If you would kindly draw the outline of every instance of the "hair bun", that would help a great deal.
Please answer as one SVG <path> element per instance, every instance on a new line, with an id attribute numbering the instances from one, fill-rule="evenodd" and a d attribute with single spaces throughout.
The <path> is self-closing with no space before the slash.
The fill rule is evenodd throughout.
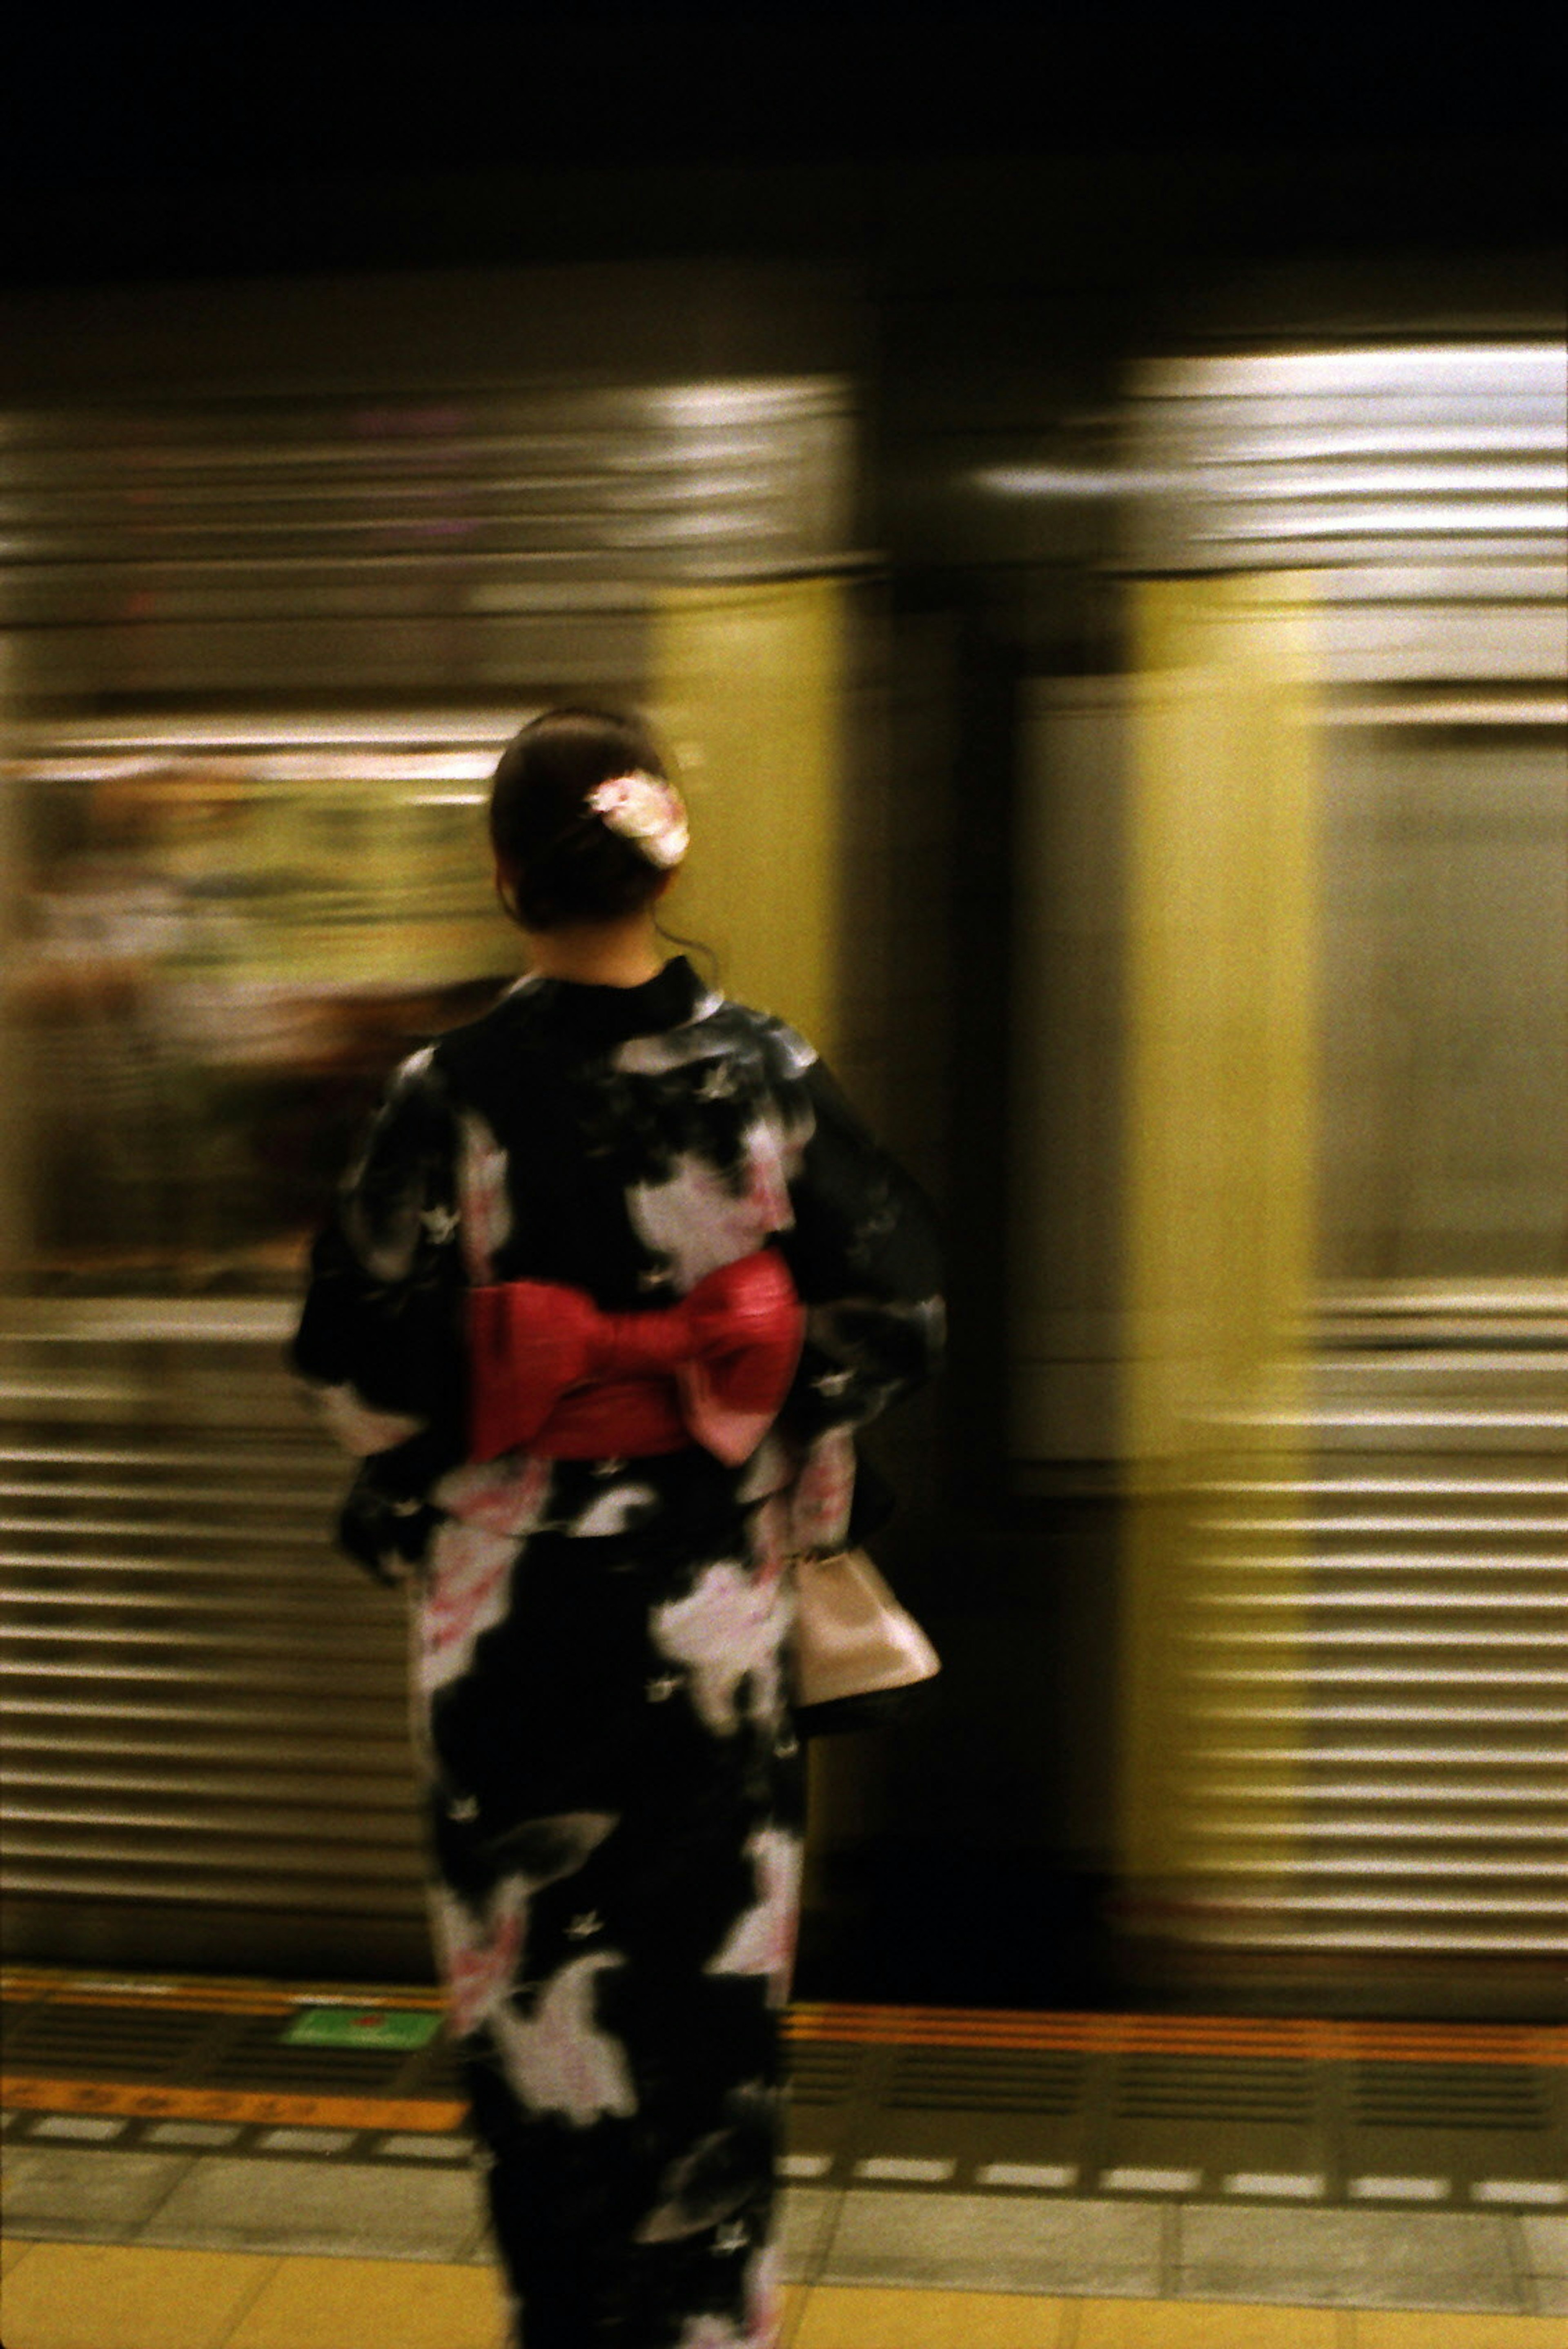
<path id="1" fill-rule="evenodd" d="M 605 712 L 566 708 L 547 712 L 522 730 L 504 752 L 496 769 L 490 803 L 490 830 L 496 858 L 514 895 L 516 916 L 528 929 L 545 930 L 572 924 L 616 921 L 646 908 L 687 847 L 688 825 L 679 796 L 668 783 L 648 730 L 634 719 Z"/>
<path id="2" fill-rule="evenodd" d="M 588 795 L 587 805 L 616 835 L 633 843 L 646 861 L 661 870 L 670 870 L 682 860 L 690 844 L 690 831 L 683 802 L 672 785 L 641 769 L 600 782 Z"/>

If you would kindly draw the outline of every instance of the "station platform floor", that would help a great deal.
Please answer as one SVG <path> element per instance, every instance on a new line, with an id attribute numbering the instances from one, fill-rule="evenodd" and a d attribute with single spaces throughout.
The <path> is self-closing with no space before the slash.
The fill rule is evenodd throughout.
<path id="1" fill-rule="evenodd" d="M 785 2349 L 1500 2349 L 1568 2343 L 1568 2033 L 1550 2029 L 803 2005 L 789 2016 L 794 2079 L 784 2199 Z M 1 1976 L 0 2166 L 5 2183 L 0 2335 L 5 2349 L 498 2349 L 502 2325 L 476 2180 L 435 1992 L 425 1988 L 109 1977 L 28 1967 Z"/>

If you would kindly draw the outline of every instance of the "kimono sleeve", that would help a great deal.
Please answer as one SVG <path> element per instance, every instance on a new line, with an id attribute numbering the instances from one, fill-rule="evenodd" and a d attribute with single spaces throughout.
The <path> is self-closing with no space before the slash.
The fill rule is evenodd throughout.
<path id="1" fill-rule="evenodd" d="M 413 1490 L 460 1445 L 466 1392 L 462 1334 L 464 1273 L 458 1244 L 456 1123 L 441 1074 L 427 1050 L 403 1064 L 392 1080 L 359 1160 L 342 1185 L 332 1214 L 312 1249 L 307 1292 L 289 1358 L 347 1450 L 406 1470 L 391 1480 Z"/>
<path id="2" fill-rule="evenodd" d="M 921 1192 L 866 1128 L 819 1061 L 804 1072 L 813 1121 L 790 1191 L 794 1226 L 778 1239 L 807 1310 L 806 1343 L 784 1413 L 792 1434 L 809 1443 L 831 1429 L 852 1430 L 926 1381 L 940 1365 L 945 1331 L 940 1260 L 933 1216 Z"/>

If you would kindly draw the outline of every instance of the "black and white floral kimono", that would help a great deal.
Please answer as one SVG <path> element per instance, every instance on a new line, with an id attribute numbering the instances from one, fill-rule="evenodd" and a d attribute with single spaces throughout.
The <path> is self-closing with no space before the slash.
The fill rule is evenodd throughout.
<path id="1" fill-rule="evenodd" d="M 681 958 L 629 989 L 533 978 L 402 1065 L 317 1249 L 294 1358 L 362 1467 L 341 1521 L 343 1544 L 376 1574 L 413 1587 L 415 1724 L 427 1775 L 435 1934 L 477 2130 L 486 2151 L 493 2218 L 525 2349 L 771 2349 L 777 2333 L 772 2177 L 780 2118 L 779 2012 L 788 1993 L 798 1906 L 804 1780 L 784 1681 L 793 1554 L 843 1546 L 855 1510 L 853 1428 L 929 1374 L 941 1341 L 933 1239 L 920 1196 L 857 1122 L 804 1040 L 776 1019 L 712 995 Z M 711 1271 L 771 1243 L 784 1256 L 807 1311 L 805 1352 L 783 1411 L 751 1458 L 732 1468 L 695 1445 L 649 1458 L 551 1459 L 519 1449 L 480 1465 L 466 1457 L 465 1288 L 526 1278 L 577 1287 L 614 1313 L 674 1301 Z"/>

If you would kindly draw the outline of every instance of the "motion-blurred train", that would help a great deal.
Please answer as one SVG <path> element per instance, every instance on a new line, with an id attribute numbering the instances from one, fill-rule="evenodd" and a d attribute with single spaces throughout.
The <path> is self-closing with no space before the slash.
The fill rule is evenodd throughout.
<path id="1" fill-rule="evenodd" d="M 670 918 L 739 993 L 804 1028 L 939 1200 L 952 1260 L 953 1365 L 944 1391 L 872 1442 L 902 1502 L 881 1554 L 945 1655 L 943 1678 L 898 1728 L 817 1746 L 802 1984 L 818 1994 L 1040 2005 L 1122 1999 L 1447 2015 L 1561 2013 L 1568 1925 L 1568 783 L 1564 769 L 1564 368 L 1551 318 L 1253 317 L 1065 372 L 1022 341 L 982 388 L 941 338 L 880 357 L 862 292 L 784 273 L 658 268 L 280 284 L 33 304 L 12 338 L 0 388 L 0 870 L 6 947 L 0 1133 L 7 1954 L 100 1965 L 408 1976 L 429 1969 L 403 1709 L 401 1612 L 330 1550 L 340 1467 L 283 1367 L 306 1241 L 389 1066 L 507 981 L 518 947 L 491 898 L 483 802 L 497 748 L 532 709 L 563 698 L 641 706 L 671 745 L 697 844 Z"/>

